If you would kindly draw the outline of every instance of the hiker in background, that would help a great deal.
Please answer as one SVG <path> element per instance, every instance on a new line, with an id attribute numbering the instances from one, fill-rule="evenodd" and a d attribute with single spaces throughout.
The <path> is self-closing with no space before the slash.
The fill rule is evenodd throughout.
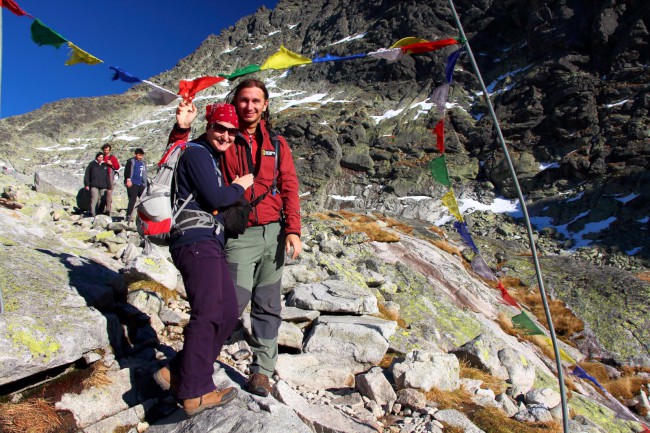
<path id="1" fill-rule="evenodd" d="M 104 211 L 106 194 L 109 187 L 109 173 L 107 165 L 104 162 L 104 152 L 98 152 L 94 160 L 86 167 L 84 178 L 84 185 L 85 189 L 90 191 L 91 196 L 90 207 L 91 216 L 94 217 Z"/>
<path id="2" fill-rule="evenodd" d="M 126 217 L 127 224 L 132 221 L 132 215 L 136 201 L 145 189 L 147 181 L 147 176 L 146 163 L 144 160 L 144 152 L 140 147 L 134 150 L 134 156 L 127 161 L 124 172 L 125 184 L 127 190 L 128 202 Z"/>
<path id="3" fill-rule="evenodd" d="M 117 158 L 111 154 L 112 147 L 109 143 L 102 145 L 102 150 L 104 157 L 104 163 L 107 165 L 109 173 L 110 186 L 106 192 L 106 205 L 105 214 L 110 216 L 110 213 L 112 209 L 112 203 L 115 179 L 117 175 L 117 171 L 121 168 Z"/>
<path id="4" fill-rule="evenodd" d="M 254 355 L 247 384 L 248 392 L 267 397 L 271 390 L 270 377 L 274 371 L 278 354 L 277 338 L 281 320 L 281 281 L 286 252 L 293 259 L 297 258 L 302 249 L 301 238 L 300 204 L 298 195 L 299 185 L 290 149 L 284 137 L 279 136 L 279 156 L 276 167 L 276 150 L 271 137 L 269 118 L 269 94 L 264 84 L 260 80 L 250 79 L 242 81 L 231 93 L 233 105 L 237 108 L 239 120 L 239 132 L 232 147 L 224 154 L 223 171 L 227 182 L 246 173 L 255 173 L 255 183 L 245 195 L 249 201 L 264 196 L 250 214 L 246 230 L 242 235 L 227 234 L 226 253 L 228 266 L 235 281 L 240 316 L 251 300 L 251 315 L 252 333 L 250 344 Z M 188 138 L 191 124 L 196 116 L 196 108 L 190 100 L 184 100 L 179 104 L 176 117 L 177 121 L 170 135 L 170 142 Z M 252 163 L 253 167 L 249 167 L 249 154 Z"/>
<path id="5" fill-rule="evenodd" d="M 223 220 L 220 211 L 237 201 L 254 182 L 251 174 L 235 178 L 229 186 L 225 185 L 216 161 L 220 158 L 220 154 L 233 145 L 238 129 L 238 120 L 234 106 L 227 104 L 216 104 L 208 107 L 206 115 L 207 124 L 205 133 L 192 142 L 198 145 L 188 146 L 180 158 L 176 169 L 174 202 L 178 206 L 191 195 L 193 196 L 179 216 L 177 222 L 201 218 L 206 215 L 210 221 L 217 221 L 210 227 L 195 227 L 172 231 L 170 241 L 170 252 L 174 263 L 181 273 L 191 308 L 190 322 L 184 328 L 184 347 L 168 365 L 155 373 L 154 378 L 163 389 L 171 389 L 177 398 L 182 399 L 185 412 L 190 416 L 209 408 L 223 405 L 235 398 L 237 391 L 231 387 L 218 391 L 213 381 L 214 363 L 220 352 L 224 342 L 236 326 L 238 318 L 236 292 L 225 260 Z"/>

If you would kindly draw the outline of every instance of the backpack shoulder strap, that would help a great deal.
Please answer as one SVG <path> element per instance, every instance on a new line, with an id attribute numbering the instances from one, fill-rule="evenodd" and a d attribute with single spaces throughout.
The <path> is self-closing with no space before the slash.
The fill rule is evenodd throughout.
<path id="1" fill-rule="evenodd" d="M 274 172 L 273 181 L 271 189 L 271 195 L 274 196 L 277 192 L 277 177 L 279 169 L 280 153 L 281 143 L 278 135 L 275 130 L 270 130 L 269 132 L 271 136 L 272 143 L 274 144 L 275 152 Z"/>
<path id="2" fill-rule="evenodd" d="M 177 170 L 178 163 L 179 163 L 182 156 L 187 149 L 191 147 L 195 147 L 204 149 L 210 156 L 216 174 L 219 182 L 218 186 L 222 186 L 222 179 L 221 172 L 216 163 L 215 159 L 210 151 L 202 145 L 198 143 L 190 141 L 190 142 L 182 143 L 185 145 L 180 149 L 180 153 L 176 160 L 176 164 L 173 168 L 174 184 L 174 196 L 172 200 L 172 203 L 176 204 L 176 197 L 178 193 Z M 186 206 L 186 205 L 196 197 L 196 190 L 193 190 L 183 202 L 181 206 L 177 210 L 174 215 L 175 218 Z"/>

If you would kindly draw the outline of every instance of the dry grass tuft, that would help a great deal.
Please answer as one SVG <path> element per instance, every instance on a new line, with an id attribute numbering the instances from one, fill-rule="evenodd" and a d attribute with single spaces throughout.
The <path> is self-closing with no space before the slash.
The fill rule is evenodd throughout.
<path id="1" fill-rule="evenodd" d="M 388 227 L 392 228 L 406 234 L 412 233 L 414 229 L 412 226 L 402 223 L 390 217 L 384 215 L 378 214 L 373 214 L 379 219 L 386 223 Z"/>
<path id="2" fill-rule="evenodd" d="M 444 230 L 436 226 L 430 226 L 426 229 L 444 238 L 445 236 L 446 238 L 446 234 Z"/>
<path id="3" fill-rule="evenodd" d="M 600 383 L 605 389 L 617 398 L 631 399 L 639 395 L 639 392 L 644 385 L 649 380 L 634 376 L 623 376 L 623 377 L 613 380 Z"/>
<path id="4" fill-rule="evenodd" d="M 374 222 L 366 222 L 362 223 L 354 222 L 349 222 L 345 225 L 350 229 L 350 232 L 363 232 L 367 234 L 372 241 L 383 242 L 399 242 L 400 238 L 397 234 L 389 232 L 381 228 L 377 223 L 373 221 Z"/>
<path id="5" fill-rule="evenodd" d="M 565 303 L 559 300 L 547 299 L 547 300 L 557 337 L 564 342 L 574 347 L 574 343 L 569 339 L 574 335 L 584 330 L 584 322 L 574 315 L 572 311 L 568 308 Z M 506 277 L 501 280 L 511 296 L 517 300 L 517 302 L 528 307 L 542 325 L 548 329 L 544 307 L 539 291 L 528 289 L 519 279 Z"/>
<path id="6" fill-rule="evenodd" d="M 491 407 L 487 407 L 479 409 L 469 416 L 475 425 L 484 431 L 492 433 L 510 433 L 514 432 L 521 433 L 558 433 L 562 432 L 562 427 L 559 422 L 555 421 L 549 422 L 525 423 L 519 422 L 507 417 L 506 414 L 497 408 Z"/>
<path id="7" fill-rule="evenodd" d="M 325 213 L 320 212 L 316 212 L 309 215 L 316 218 L 318 218 L 321 220 L 326 220 L 339 219 L 341 218 L 336 218 L 336 215 L 332 213 L 325 214 Z"/>
<path id="8" fill-rule="evenodd" d="M 387 369 L 391 366 L 393 361 L 397 356 L 397 354 L 391 352 L 387 352 L 383 357 L 378 366 L 382 368 L 383 369 Z"/>
<path id="9" fill-rule="evenodd" d="M 650 282 L 650 272 L 645 271 L 647 272 L 643 272 L 636 274 L 636 276 L 637 278 L 643 281 Z"/>
<path id="10" fill-rule="evenodd" d="M 114 433 L 127 433 L 130 431 L 131 431 L 132 426 L 118 426 L 111 432 Z"/>
<path id="11" fill-rule="evenodd" d="M 157 282 L 149 280 L 142 280 L 135 282 L 131 283 L 128 287 L 128 291 L 131 292 L 137 290 L 142 290 L 159 294 L 166 304 L 170 299 L 179 299 L 179 294 L 174 290 L 172 290 L 161 284 Z"/>
<path id="12" fill-rule="evenodd" d="M 528 287 L 521 279 L 514 277 L 506 276 L 500 277 L 500 279 L 503 284 L 503 285 L 514 290 L 520 289 L 525 289 Z"/>
<path id="13" fill-rule="evenodd" d="M 506 386 L 506 382 L 480 369 L 471 366 L 465 361 L 460 361 L 460 377 L 470 379 L 480 380 L 484 383 L 480 387 L 490 389 L 497 395 L 505 391 Z"/>
<path id="14" fill-rule="evenodd" d="M 442 240 L 430 240 L 430 242 L 438 248 L 450 254 L 462 257 L 460 248 L 446 241 Z"/>
<path id="15" fill-rule="evenodd" d="M 650 374 L 650 367 L 639 367 L 625 366 L 621 366 L 621 371 L 623 375 L 634 375 L 638 373 L 646 373 Z"/>
<path id="16" fill-rule="evenodd" d="M 443 422 L 441 423 L 444 427 L 443 431 L 446 433 L 465 433 L 466 430 L 464 428 L 450 425 L 450 424 Z"/>
<path id="17" fill-rule="evenodd" d="M 368 223 L 377 221 L 377 218 L 369 216 L 370 215 L 356 213 L 342 209 L 338 213 L 340 217 L 345 219 L 351 221 L 362 223 Z"/>
<path id="18" fill-rule="evenodd" d="M 404 320 L 399 317 L 399 313 L 392 312 L 386 309 L 385 305 L 379 303 L 378 306 L 379 312 L 378 317 L 388 320 L 392 321 L 396 321 L 399 328 L 406 329 L 408 326 Z"/>
<path id="19" fill-rule="evenodd" d="M 384 242 L 397 242 L 401 239 L 397 234 L 384 230 L 376 221 L 380 219 L 385 220 L 388 227 L 394 227 L 399 230 L 406 232 L 410 232 L 411 228 L 394 220 L 384 216 L 374 217 L 363 214 L 359 214 L 344 210 L 339 210 L 338 212 L 320 213 L 315 213 L 311 216 L 324 220 L 334 220 L 338 221 L 347 228 L 346 234 L 358 232 L 363 232 L 367 234 L 371 241 Z"/>
<path id="20" fill-rule="evenodd" d="M 92 387 L 103 387 L 111 384 L 112 382 L 107 373 L 109 369 L 104 364 L 100 362 L 96 362 L 90 367 L 91 371 L 89 376 L 82 380 L 82 385 L 83 389 L 88 389 Z"/>
<path id="21" fill-rule="evenodd" d="M 12 403 L 0 404 L 0 431 L 7 433 L 44 433 L 55 432 L 62 424 L 62 420 L 56 412 L 53 405 L 45 399 L 35 399 L 19 403 Z"/>
<path id="22" fill-rule="evenodd" d="M 650 368 L 644 367 L 637 367 L 623 366 L 621 369 L 623 376 L 617 379 L 609 380 L 601 380 L 602 375 L 598 377 L 592 374 L 606 390 L 620 400 L 630 400 L 638 397 L 641 390 L 650 385 L 650 378 L 647 374 L 650 370 Z M 644 416 L 648 416 L 648 409 L 638 403 L 634 408 L 639 415 Z M 607 372 L 604 376 L 607 377 Z M 640 375 L 636 374 L 643 373 Z"/>
<path id="23" fill-rule="evenodd" d="M 503 331 L 510 335 L 515 336 L 520 336 L 521 334 L 515 329 L 510 317 L 504 312 L 500 312 L 498 316 L 497 321 Z"/>
<path id="24" fill-rule="evenodd" d="M 433 388 L 429 391 L 424 393 L 427 400 L 436 404 L 439 409 L 453 409 L 462 410 L 463 404 L 472 404 L 471 394 L 462 386 L 456 390 L 450 391 L 445 391 Z"/>
<path id="25" fill-rule="evenodd" d="M 521 335 L 520 338 L 527 341 L 531 342 L 537 346 L 542 352 L 545 356 L 552 360 L 555 360 L 555 354 L 553 346 L 546 341 L 546 336 L 538 335 Z"/>

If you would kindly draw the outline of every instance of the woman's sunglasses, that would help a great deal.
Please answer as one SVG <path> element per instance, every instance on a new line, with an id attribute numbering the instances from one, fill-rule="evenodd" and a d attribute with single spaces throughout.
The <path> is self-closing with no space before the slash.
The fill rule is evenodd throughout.
<path id="1" fill-rule="evenodd" d="M 227 132 L 230 136 L 235 136 L 238 134 L 239 130 L 238 128 L 228 128 L 221 124 L 217 123 L 212 123 L 211 127 L 214 131 L 218 133 L 223 134 Z"/>

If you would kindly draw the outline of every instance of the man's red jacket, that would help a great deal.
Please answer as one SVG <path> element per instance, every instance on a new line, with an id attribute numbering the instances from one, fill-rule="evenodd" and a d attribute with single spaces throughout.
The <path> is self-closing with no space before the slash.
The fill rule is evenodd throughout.
<path id="1" fill-rule="evenodd" d="M 269 191 L 265 198 L 255 207 L 249 218 L 248 226 L 258 226 L 279 221 L 284 214 L 285 234 L 292 234 L 301 235 L 300 203 L 298 194 L 299 186 L 291 151 L 284 137 L 279 136 L 280 146 L 280 156 L 277 173 L 277 192 L 274 196 L 270 190 L 274 179 L 275 159 L 275 148 L 269 135 L 264 120 L 258 125 L 257 141 L 261 134 L 262 140 L 262 146 L 258 146 L 256 154 L 252 155 L 254 167 L 253 173 L 255 176 L 254 185 L 245 191 L 245 197 L 250 201 Z M 221 157 L 221 169 L 225 180 L 228 185 L 238 176 L 248 174 L 247 149 L 251 146 L 244 135 L 239 132 L 234 144 Z M 190 128 L 184 129 L 180 128 L 175 124 L 169 136 L 169 144 L 180 140 L 188 141 Z"/>
<path id="2" fill-rule="evenodd" d="M 110 154 L 108 156 L 104 158 L 104 162 L 106 163 L 110 160 L 112 162 L 112 166 L 108 165 L 109 170 L 109 174 L 120 169 L 120 165 L 117 158 L 114 155 Z"/>

